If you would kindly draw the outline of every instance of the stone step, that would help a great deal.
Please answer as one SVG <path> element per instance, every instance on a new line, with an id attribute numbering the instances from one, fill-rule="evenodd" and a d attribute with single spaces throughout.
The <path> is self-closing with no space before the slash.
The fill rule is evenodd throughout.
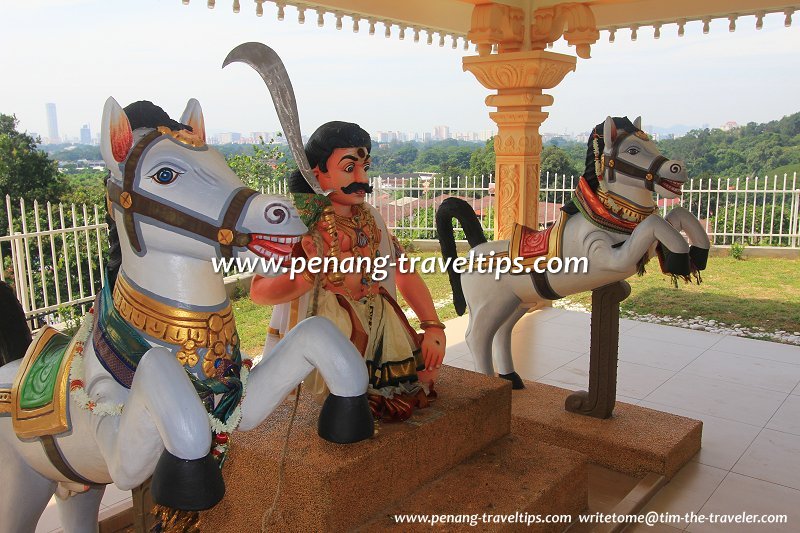
<path id="1" fill-rule="evenodd" d="M 553 532 L 566 530 L 569 522 L 588 507 L 588 485 L 587 458 L 582 454 L 541 443 L 531 435 L 511 434 L 482 450 L 367 523 L 359 531 L 463 531 L 532 531 Z M 439 521 L 434 527 L 428 523 L 420 524 L 400 523 L 395 519 L 396 514 L 437 516 Z M 548 515 L 568 515 L 568 519 L 559 523 L 524 523 Z"/>
<path id="2" fill-rule="evenodd" d="M 356 444 L 338 445 L 324 441 L 318 437 L 316 430 L 319 407 L 308 394 L 302 394 L 289 442 L 280 495 L 268 525 L 269 530 L 292 531 L 343 531 L 359 526 L 382 510 L 401 500 L 422 486 L 458 465 L 510 431 L 511 411 L 511 391 L 510 382 L 443 365 L 436 387 L 439 397 L 430 407 L 418 411 L 407 422 L 392 424 L 382 423 L 376 437 Z M 293 403 L 286 401 L 260 427 L 248 432 L 238 432 L 233 435 L 231 451 L 223 470 L 226 486 L 226 496 L 215 508 L 201 514 L 201 531 L 261 531 L 264 514 L 272 505 L 279 479 L 279 466 Z"/>
<path id="3" fill-rule="evenodd" d="M 670 479 L 700 450 L 703 422 L 622 402 L 616 402 L 613 416 L 608 419 L 599 419 L 565 411 L 564 402 L 572 391 L 536 382 L 525 381 L 526 389 L 514 391 L 512 407 L 512 431 L 517 434 L 524 433 L 546 443 L 586 454 L 592 462 L 617 471 L 641 477 L 652 472 Z"/>

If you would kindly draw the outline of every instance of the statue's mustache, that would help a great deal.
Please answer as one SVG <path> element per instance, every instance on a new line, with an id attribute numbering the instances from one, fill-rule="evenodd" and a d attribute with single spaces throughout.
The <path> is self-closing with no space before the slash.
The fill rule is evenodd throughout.
<path id="1" fill-rule="evenodd" d="M 366 183 L 354 182 L 347 186 L 340 189 L 346 194 L 351 194 L 359 191 L 363 191 L 368 194 L 373 193 L 373 187 Z"/>

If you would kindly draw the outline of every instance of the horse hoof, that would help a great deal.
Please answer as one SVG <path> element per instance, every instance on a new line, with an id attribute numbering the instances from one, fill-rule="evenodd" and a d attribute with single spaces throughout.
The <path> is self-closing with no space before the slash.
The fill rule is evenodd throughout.
<path id="1" fill-rule="evenodd" d="M 709 253 L 709 249 L 697 247 L 692 245 L 689 251 L 690 258 L 692 262 L 698 270 L 704 270 L 706 267 Z"/>
<path id="2" fill-rule="evenodd" d="M 512 384 L 512 390 L 520 390 L 525 388 L 524 382 L 520 376 L 515 372 L 508 374 L 499 374 L 500 378 L 510 381 Z"/>
<path id="3" fill-rule="evenodd" d="M 192 460 L 180 459 L 165 450 L 160 457 L 152 477 L 151 492 L 154 502 L 170 508 L 188 511 L 199 511 L 209 509 L 215 505 L 224 497 L 225 487 L 220 468 L 217 462 L 210 453 L 203 458 Z"/>
<path id="4" fill-rule="evenodd" d="M 691 274 L 690 263 L 690 253 L 678 253 L 672 252 L 664 246 L 662 246 L 662 251 L 665 270 L 665 273 L 680 276 L 687 276 Z"/>
<path id="5" fill-rule="evenodd" d="M 374 421 L 366 394 L 355 397 L 345 397 L 329 394 L 324 403 L 319 416 L 318 425 L 318 435 L 325 440 L 336 443 L 345 444 L 357 442 L 372 437 L 374 432 Z"/>

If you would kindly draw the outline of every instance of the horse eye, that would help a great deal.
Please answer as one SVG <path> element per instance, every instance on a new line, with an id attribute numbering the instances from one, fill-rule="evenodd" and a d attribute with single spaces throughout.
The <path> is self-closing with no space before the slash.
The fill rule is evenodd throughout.
<path id="1" fill-rule="evenodd" d="M 181 173 L 174 170 L 168 167 L 163 167 L 154 174 L 149 177 L 159 184 L 165 185 L 174 182 Z"/>
<path id="2" fill-rule="evenodd" d="M 632 155 L 636 155 L 641 151 L 636 147 L 632 147 L 634 146 L 627 148 L 626 152 Z"/>

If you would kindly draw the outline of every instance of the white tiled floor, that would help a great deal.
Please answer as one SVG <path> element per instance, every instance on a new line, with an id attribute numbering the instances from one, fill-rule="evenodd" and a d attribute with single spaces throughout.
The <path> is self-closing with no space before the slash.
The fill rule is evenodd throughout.
<path id="1" fill-rule="evenodd" d="M 702 450 L 644 509 L 661 512 L 788 514 L 789 524 L 745 526 L 738 531 L 798 531 L 800 519 L 800 347 L 625 320 L 620 320 L 620 350 L 618 400 L 698 419 L 704 421 Z M 550 308 L 525 315 L 513 332 L 513 349 L 516 370 L 522 377 L 574 390 L 588 387 L 589 315 Z M 467 316 L 447 322 L 448 347 L 445 363 L 474 371 L 473 361 L 463 338 L 467 323 Z M 130 494 L 109 486 L 102 503 L 101 517 L 110 516 L 130 505 Z M 36 531 L 49 532 L 58 529 L 57 511 L 52 500 Z M 729 525 L 691 524 L 689 531 L 737 531 Z M 671 527 L 660 525 L 654 528 L 630 528 L 654 533 L 676 531 Z M 674 524 L 683 529 L 687 524 Z"/>
<path id="2" fill-rule="evenodd" d="M 131 506 L 131 491 L 122 491 L 112 484 L 106 487 L 99 514 L 101 520 L 115 515 Z M 40 519 L 35 533 L 47 533 L 51 532 L 62 531 L 56 505 L 56 499 L 54 496 L 49 503 L 47 508 Z"/>
<path id="3" fill-rule="evenodd" d="M 800 531 L 800 347 L 625 320 L 621 320 L 618 383 L 618 400 L 697 419 L 704 421 L 702 450 L 648 505 L 644 511 L 682 513 L 771 514 L 788 514 L 788 524 L 732 526 L 715 524 L 691 524 L 688 531 Z M 523 316 L 513 332 L 514 367 L 522 377 L 574 390 L 587 388 L 590 315 L 549 308 Z M 475 368 L 460 336 L 466 328 L 467 316 L 448 322 L 448 364 L 469 369 Z M 688 525 L 684 523 L 652 528 L 628 528 L 632 531 L 673 532 Z"/>

